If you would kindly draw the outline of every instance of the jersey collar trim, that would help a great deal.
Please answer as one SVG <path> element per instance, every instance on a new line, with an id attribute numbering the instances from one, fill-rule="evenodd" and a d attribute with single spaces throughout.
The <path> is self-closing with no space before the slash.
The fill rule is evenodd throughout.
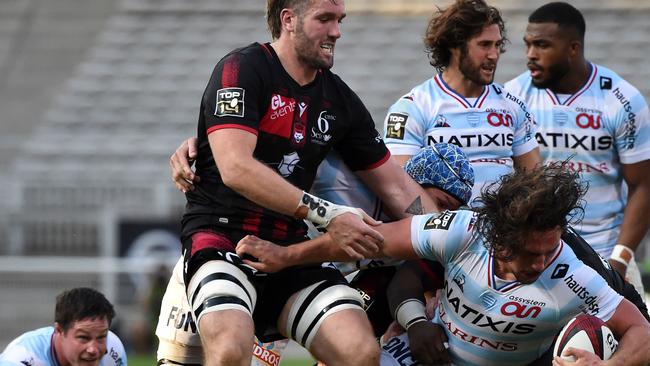
<path id="1" fill-rule="evenodd" d="M 596 65 L 590 62 L 591 68 L 591 73 L 587 81 L 578 92 L 575 93 L 566 99 L 564 103 L 560 103 L 559 99 L 555 93 L 549 89 L 544 89 L 549 97 L 554 105 L 564 105 L 568 106 L 587 90 L 589 89 L 595 79 L 598 70 Z"/>
<path id="2" fill-rule="evenodd" d="M 486 98 L 489 93 L 489 87 L 484 85 L 483 91 L 479 97 L 475 100 L 474 104 L 469 103 L 469 102 L 466 98 L 455 91 L 455 90 L 448 86 L 442 77 L 442 73 L 438 73 L 433 77 L 435 82 L 442 91 L 450 96 L 459 102 L 463 107 L 468 108 L 481 108 L 482 105 Z"/>
<path id="3" fill-rule="evenodd" d="M 52 366 L 60 366 L 59 362 L 58 361 L 56 350 L 55 351 L 54 337 L 56 330 L 56 328 L 51 335 L 50 346 L 50 355 L 54 363 L 54 365 Z"/>
<path id="4" fill-rule="evenodd" d="M 488 287 L 489 287 L 501 293 L 505 293 L 519 287 L 523 285 L 519 282 L 515 280 L 516 281 L 506 282 L 502 287 L 497 287 L 497 279 L 494 273 L 494 267 L 493 252 L 494 251 L 490 250 L 488 256 Z M 544 271 L 547 269 L 556 261 L 563 249 L 564 241 L 560 240 L 560 246 L 553 258 L 548 264 L 545 268 Z"/>

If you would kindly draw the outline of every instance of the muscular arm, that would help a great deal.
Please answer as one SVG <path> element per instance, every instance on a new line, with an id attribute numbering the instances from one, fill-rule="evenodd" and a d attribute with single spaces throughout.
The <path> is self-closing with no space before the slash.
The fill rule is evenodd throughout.
<path id="1" fill-rule="evenodd" d="M 620 340 L 618 349 L 607 363 L 609 365 L 647 365 L 650 361 L 650 347 L 648 347 L 650 340 L 650 324 L 643 317 L 636 307 L 631 303 L 625 299 L 623 299 L 613 316 L 606 322 L 608 326 Z"/>
<path id="2" fill-rule="evenodd" d="M 638 163 L 621 165 L 624 179 L 628 187 L 628 197 L 620 232 L 617 243 L 624 245 L 635 251 L 650 226 L 650 220 L 647 213 L 650 212 L 650 173 L 650 160 L 646 160 Z M 620 273 L 624 276 L 625 270 L 624 265 L 618 262 L 609 260 L 611 265 Z"/>
<path id="3" fill-rule="evenodd" d="M 272 170 L 254 158 L 253 154 L 257 140 L 256 135 L 239 129 L 223 129 L 212 132 L 208 137 L 213 156 L 225 185 L 252 201 L 262 206 L 286 215 L 304 219 L 307 214 L 307 207 L 303 206 L 299 214 L 297 208 L 303 196 L 303 192 L 285 180 Z M 353 257 L 365 256 L 370 252 L 375 252 L 383 239 L 381 235 L 364 223 L 375 223 L 367 214 L 363 214 L 363 220 L 358 216 L 349 212 L 335 216 L 327 227 L 336 243 Z"/>
<path id="4" fill-rule="evenodd" d="M 258 260 L 245 260 L 246 263 L 259 270 L 266 272 L 275 272 L 290 266 L 319 263 L 326 261 L 351 261 L 359 258 L 348 255 L 340 246 L 334 245 L 330 235 L 322 235 L 315 239 L 285 247 L 249 235 L 245 237 L 237 244 L 236 252 L 240 256 L 250 255 Z M 377 231 L 383 235 L 385 239 L 384 245 L 381 246 L 379 252 L 368 254 L 367 258 L 374 258 L 391 257 L 401 259 L 408 259 L 417 258 L 410 239 L 410 217 L 396 222 L 382 224 L 376 227 Z"/>
<path id="5" fill-rule="evenodd" d="M 395 160 L 400 166 L 402 168 L 411 157 L 411 155 L 394 155 L 392 156 Z"/>
<path id="6" fill-rule="evenodd" d="M 515 169 L 522 169 L 531 170 L 535 168 L 536 166 L 541 164 L 541 158 L 538 146 L 536 148 L 522 155 L 513 157 L 513 160 Z"/>
<path id="7" fill-rule="evenodd" d="M 252 201 L 262 206 L 289 216 L 293 216 L 299 201 L 302 195 L 302 191 L 285 180 L 272 170 L 254 158 L 253 154 L 257 141 L 257 136 L 249 132 L 238 129 L 224 129 L 215 131 L 208 135 L 209 142 L 215 161 L 225 185 Z"/>
<path id="8" fill-rule="evenodd" d="M 415 182 L 400 166 L 397 160 L 392 157 L 378 168 L 355 172 L 366 185 L 380 198 L 387 210 L 390 216 L 396 218 L 404 218 L 412 215 L 421 214 L 434 211 L 439 211 L 434 201 L 425 192 L 422 187 Z"/>

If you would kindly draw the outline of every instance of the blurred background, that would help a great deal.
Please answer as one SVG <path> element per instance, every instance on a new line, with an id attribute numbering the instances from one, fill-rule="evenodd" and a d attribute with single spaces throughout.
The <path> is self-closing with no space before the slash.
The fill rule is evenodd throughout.
<path id="1" fill-rule="evenodd" d="M 53 323 L 54 296 L 66 288 L 89 285 L 100 289 L 116 306 L 118 314 L 115 327 L 131 353 L 151 354 L 159 301 L 174 263 L 180 255 L 178 233 L 185 197 L 172 186 L 167 159 L 184 138 L 195 135 L 200 99 L 214 64 L 230 50 L 255 41 L 268 41 L 263 0 L 0 0 L 0 229 L 0 350 L 19 333 Z M 362 97 L 381 131 L 386 109 L 400 96 L 433 75 L 421 42 L 428 18 L 436 5 L 445 6 L 450 1 L 410 0 L 346 0 L 348 16 L 343 23 L 343 37 L 337 42 L 335 71 Z M 650 0 L 578 0 L 570 2 L 582 10 L 587 20 L 586 53 L 589 59 L 611 68 L 639 88 L 647 99 L 650 95 L 650 70 L 647 60 L 650 50 Z M 489 2 L 503 11 L 511 44 L 499 63 L 496 81 L 503 83 L 525 70 L 523 32 L 530 12 L 546 1 L 494 0 Z M 636 252 L 643 271 L 650 272 L 647 245 Z"/>

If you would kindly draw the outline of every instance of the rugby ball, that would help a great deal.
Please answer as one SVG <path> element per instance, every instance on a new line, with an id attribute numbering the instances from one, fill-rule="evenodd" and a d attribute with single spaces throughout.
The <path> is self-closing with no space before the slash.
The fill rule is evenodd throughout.
<path id="1" fill-rule="evenodd" d="M 563 352 L 570 347 L 584 350 L 596 354 L 601 360 L 607 360 L 612 357 L 617 348 L 618 344 L 612 332 L 600 318 L 584 314 L 582 314 L 570 320 L 563 328 L 556 339 L 553 351 L 553 356 L 559 356 L 563 359 L 571 361 L 575 361 L 574 356 L 562 356 Z"/>

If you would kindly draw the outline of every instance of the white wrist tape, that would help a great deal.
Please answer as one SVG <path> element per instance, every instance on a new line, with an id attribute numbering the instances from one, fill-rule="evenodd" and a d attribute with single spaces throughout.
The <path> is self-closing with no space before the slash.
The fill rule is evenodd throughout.
<path id="1" fill-rule="evenodd" d="M 634 258 L 634 251 L 630 248 L 622 244 L 616 244 L 614 247 L 610 257 L 611 260 L 618 262 L 627 266 Z"/>
<path id="2" fill-rule="evenodd" d="M 305 219 L 313 223 L 315 227 L 319 229 L 327 227 L 335 217 L 348 212 L 363 218 L 362 214 L 358 209 L 346 206 L 335 204 L 312 195 L 304 191 L 296 210 L 296 217 Z M 306 206 L 306 215 L 301 214 Z"/>
<path id="3" fill-rule="evenodd" d="M 428 321 L 425 311 L 425 306 L 423 302 L 417 299 L 408 299 L 399 304 L 395 312 L 395 318 L 400 325 L 407 330 L 412 325 L 419 322 Z"/>

